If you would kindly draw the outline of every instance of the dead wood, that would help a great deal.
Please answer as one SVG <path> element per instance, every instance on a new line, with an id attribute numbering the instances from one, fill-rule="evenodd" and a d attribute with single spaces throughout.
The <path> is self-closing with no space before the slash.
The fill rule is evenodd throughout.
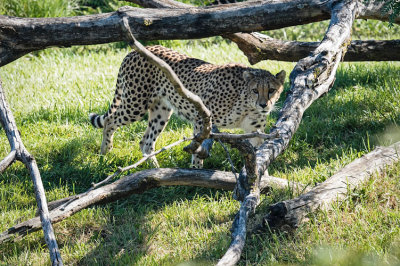
<path id="1" fill-rule="evenodd" d="M 251 64 L 255 64 L 263 60 L 271 60 L 288 61 L 292 62 L 297 61 L 307 56 L 318 47 L 319 42 L 309 42 L 287 41 L 278 40 L 259 33 L 253 33 L 249 34 L 243 33 L 238 33 L 223 36 L 235 42 L 247 57 Z M 364 41 L 356 40 L 351 42 L 345 55 L 343 61 L 393 61 L 400 60 L 400 40 L 387 40 L 383 41 L 377 40 L 368 40 Z"/>
<path id="2" fill-rule="evenodd" d="M 308 193 L 302 195 L 294 199 L 280 202 L 269 207 L 269 214 L 265 216 L 263 224 L 272 227 L 279 227 L 283 225 L 289 225 L 295 228 L 300 225 L 308 213 L 312 212 L 318 209 L 329 210 L 334 202 L 340 202 L 348 197 L 348 193 L 364 183 L 371 175 L 379 172 L 389 165 L 400 160 L 399 151 L 400 153 L 400 141 L 388 147 L 378 147 L 373 151 L 350 163 L 324 182 L 311 189 Z"/>
<path id="3" fill-rule="evenodd" d="M 22 161 L 27 168 L 31 176 L 33 182 L 35 195 L 40 217 L 40 221 L 38 218 L 38 229 L 43 228 L 44 235 L 46 244 L 47 244 L 50 254 L 52 265 L 63 265 L 62 260 L 55 237 L 51 222 L 49 218 L 49 213 L 43 185 L 38 167 L 34 158 L 26 149 L 23 144 L 20 134 L 17 128 L 15 120 L 6 100 L 2 84 L 0 79 L 0 121 L 8 139 L 11 147 L 11 151 L 0 164 L 1 171 L 3 171 L 16 160 Z"/>
<path id="4" fill-rule="evenodd" d="M 59 222 L 88 207 L 115 201 L 133 194 L 140 194 L 148 190 L 159 187 L 170 186 L 195 186 L 228 190 L 233 190 L 236 184 L 236 180 L 233 173 L 221 171 L 200 169 L 179 169 L 157 168 L 142 171 L 126 176 L 112 183 L 86 192 L 49 203 L 50 208 L 54 208 L 50 213 L 50 218 L 53 224 Z M 29 233 L 40 230 L 40 221 L 38 216 L 27 221 L 18 224 L 10 228 L 6 231 L 0 234 L 0 244 L 4 242 L 12 240 L 14 236 L 18 235 L 22 237 Z M 285 190 L 288 186 L 302 190 L 305 186 L 282 179 L 274 177 L 265 177 L 261 180 L 260 187 L 263 192 L 272 187 Z"/>
<path id="5" fill-rule="evenodd" d="M 64 47 L 75 45 L 82 45 L 106 43 L 126 40 L 126 34 L 120 26 L 121 17 L 126 17 L 135 37 L 140 40 L 191 39 L 208 37 L 225 34 L 231 34 L 237 32 L 250 32 L 276 29 L 330 19 L 331 1 L 317 0 L 297 0 L 279 1 L 259 0 L 218 6 L 174 9 L 170 8 L 160 8 L 148 9 L 125 7 L 120 9 L 116 12 L 84 16 L 61 18 L 21 18 L 6 16 L 0 16 L 0 67 L 30 52 L 55 46 Z M 369 18 L 387 21 L 390 14 L 382 14 L 381 9 L 384 1 L 370 1 L 368 5 L 360 5 L 358 18 Z M 399 24 L 400 16 L 394 22 Z"/>
<path id="6" fill-rule="evenodd" d="M 352 25 L 355 16 L 356 8 L 356 2 L 349 0 L 335 2 L 332 6 L 332 18 L 328 30 L 320 44 L 311 55 L 299 61 L 290 75 L 291 86 L 283 107 L 280 112 L 275 126 L 270 130 L 270 134 L 277 134 L 278 137 L 266 141 L 261 145 L 257 151 L 257 162 L 260 173 L 264 172 L 275 158 L 284 151 L 297 129 L 299 125 L 305 110 L 317 99 L 323 94 L 328 92 L 334 81 L 337 68 L 346 51 L 347 46 L 350 42 L 350 37 Z"/>

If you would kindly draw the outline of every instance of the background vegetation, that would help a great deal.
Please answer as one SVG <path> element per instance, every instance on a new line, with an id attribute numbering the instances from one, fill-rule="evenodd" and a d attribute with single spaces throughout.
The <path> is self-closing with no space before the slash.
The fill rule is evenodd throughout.
<path id="1" fill-rule="evenodd" d="M 56 48 L 28 55 L 0 69 L 0 75 L 25 144 L 37 159 L 49 201 L 84 191 L 94 182 L 101 180 L 120 166 L 131 164 L 141 157 L 138 144 L 146 126 L 146 120 L 121 128 L 116 134 L 114 149 L 105 156 L 100 156 L 101 131 L 91 127 L 86 116 L 91 112 L 105 112 L 112 99 L 117 72 L 121 61 L 130 50 L 122 45 L 105 45 L 60 49 Z M 103 206 L 88 209 L 54 226 L 65 264 L 94 265 L 206 265 L 214 263 L 222 256 L 230 241 L 229 228 L 239 205 L 229 192 L 190 187 L 174 187 L 157 189 Z M 323 181 L 343 166 L 379 145 L 387 145 L 400 139 L 400 64 L 396 62 L 341 63 L 333 90 L 306 111 L 303 121 L 288 149 L 271 166 L 269 174 L 312 185 Z M 355 191 L 349 191 L 347 200 L 329 212 L 319 212 L 309 216 L 309 222 L 292 232 L 269 232 L 265 234 L 249 236 L 241 265 L 400 265 L 400 164 L 396 164 L 379 175 L 374 175 L 369 182 Z M 34 216 L 36 207 L 31 180 L 22 164 L 15 164 L 0 176 L 0 232 L 5 230 L 16 223 Z M 45 1 L 24 1 L 2 0 L 0 4 L 2 14 L 29 16 L 65 16 L 86 13 L 111 11 L 123 3 L 116 1 L 50 1 L 60 3 L 46 10 Z M 236 62 L 249 63 L 236 46 L 219 38 L 210 38 L 205 40 L 165 41 L 161 43 L 184 53 L 218 64 Z M 0 246 L 0 265 L 37 265 L 50 264 L 42 232 L 37 232 L 17 241 Z M 358 20 L 353 29 L 354 38 L 399 38 L 399 26 L 389 27 L 387 23 Z M 267 33 L 276 38 L 304 40 L 318 40 L 324 33 L 327 21 Z M 157 143 L 158 148 L 191 134 L 192 125 L 174 116 Z M 189 167 L 190 156 L 182 151 L 183 145 L 159 155 L 158 159 L 162 167 Z M 290 190 L 273 190 L 269 195 L 263 196 L 261 206 L 251 220 L 251 224 L 257 224 L 270 203 L 293 197 L 302 192 Z M 205 164 L 205 168 L 231 170 L 222 148 L 215 144 L 212 156 Z M 283 69 L 290 73 L 295 63 L 267 61 L 255 65 L 275 73 Z M 0 158 L 8 154 L 9 148 L 4 132 L 0 130 Z M 242 166 L 240 155 L 234 150 L 230 150 L 238 170 Z M 274 112 L 268 118 L 268 126 L 272 125 L 278 113 Z M 277 106 L 278 111 L 284 99 L 284 94 Z M 139 170 L 150 167 L 144 164 Z"/>

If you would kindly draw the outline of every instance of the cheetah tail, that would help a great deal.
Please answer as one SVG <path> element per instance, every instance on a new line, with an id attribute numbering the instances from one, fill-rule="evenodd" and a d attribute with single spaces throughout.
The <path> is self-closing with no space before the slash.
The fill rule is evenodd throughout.
<path id="1" fill-rule="evenodd" d="M 104 115 L 99 115 L 94 113 L 90 113 L 89 116 L 90 121 L 92 125 L 96 128 L 103 128 L 104 126 L 104 117 L 105 119 Z"/>

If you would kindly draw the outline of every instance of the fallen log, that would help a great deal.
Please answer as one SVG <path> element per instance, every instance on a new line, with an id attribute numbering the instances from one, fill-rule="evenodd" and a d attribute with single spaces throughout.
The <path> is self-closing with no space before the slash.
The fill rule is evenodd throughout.
<path id="1" fill-rule="evenodd" d="M 246 33 L 235 33 L 237 34 L 225 35 L 223 36 L 229 39 L 236 43 L 246 56 L 251 64 L 255 64 L 263 60 L 274 60 L 296 62 L 307 56 L 318 47 L 319 42 L 310 42 L 284 41 L 271 38 L 268 36 L 258 33 L 244 34 Z M 400 60 L 400 40 L 356 40 L 351 42 L 345 55 L 343 61 L 396 61 Z"/>
<path id="2" fill-rule="evenodd" d="M 59 222 L 88 207 L 118 200 L 133 194 L 140 194 L 146 191 L 157 187 L 182 185 L 183 186 L 193 186 L 229 190 L 233 190 L 236 184 L 236 180 L 233 173 L 221 171 L 200 169 L 180 169 L 158 168 L 154 169 L 144 170 L 124 177 L 112 183 L 86 192 L 49 203 L 50 212 L 49 216 L 53 224 Z M 41 229 L 39 217 L 36 217 L 18 224 L 10 228 L 6 231 L 0 234 L 0 244 L 4 242 L 12 240 L 14 236 L 19 235 L 21 238 L 29 233 L 37 231 Z M 276 188 L 285 189 L 288 187 L 301 190 L 305 188 L 302 185 L 278 178 L 269 176 L 262 178 L 260 185 L 260 190 L 265 191 L 272 187 Z"/>
<path id="3" fill-rule="evenodd" d="M 120 25 L 121 18 L 126 17 L 138 40 L 191 39 L 209 37 L 228 33 L 243 32 L 250 32 L 276 29 L 330 19 L 332 1 L 314 0 L 298 0 L 278 1 L 260 0 L 218 6 L 191 8 L 161 8 L 148 9 L 125 7 L 115 12 L 84 16 L 60 18 L 20 18 L 0 15 L 0 67 L 30 52 L 55 46 L 64 47 L 75 45 L 82 45 L 106 43 L 126 40 L 126 36 Z M 383 2 L 370 0 L 368 5 L 359 4 L 359 13 L 358 18 L 369 18 L 387 21 L 390 14 L 382 14 L 381 10 Z M 395 18 L 394 23 L 400 23 L 400 18 Z"/>
<path id="4" fill-rule="evenodd" d="M 294 228 L 298 227 L 303 221 L 307 214 L 319 209 L 327 210 L 331 209 L 333 203 L 342 201 L 348 196 L 348 192 L 353 190 L 362 184 L 372 175 L 381 171 L 386 167 L 400 160 L 399 154 L 400 148 L 400 141 L 388 147 L 378 147 L 373 151 L 350 163 L 327 180 L 313 188 L 307 193 L 303 194 L 297 198 L 280 202 L 274 204 L 269 207 L 269 212 L 264 218 L 263 223 L 264 227 L 268 225 L 270 227 L 280 227 L 284 225 L 288 225 Z"/>

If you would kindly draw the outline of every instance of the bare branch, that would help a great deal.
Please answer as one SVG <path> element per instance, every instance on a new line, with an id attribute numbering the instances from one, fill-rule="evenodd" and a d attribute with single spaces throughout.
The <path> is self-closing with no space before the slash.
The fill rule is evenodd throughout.
<path id="1" fill-rule="evenodd" d="M 48 204 L 56 209 L 50 211 L 50 218 L 53 223 L 59 222 L 88 207 L 114 201 L 128 196 L 132 194 L 140 194 L 146 191 L 157 187 L 166 186 L 175 186 L 179 185 L 188 186 L 195 186 L 219 189 L 233 190 L 236 184 L 236 180 L 233 174 L 228 172 L 200 169 L 178 169 L 159 168 L 155 169 L 144 170 L 124 177 L 112 183 L 87 192 L 69 197 Z M 40 219 L 36 217 L 12 227 L 0 234 L 0 244 L 4 242 L 9 241 L 16 235 L 25 236 L 26 234 L 40 230 Z M 272 178 L 266 177 L 261 180 L 260 188 L 264 189 L 270 186 L 270 180 L 273 180 L 271 184 L 276 188 L 285 189 L 293 184 L 287 180 L 274 177 Z"/>
<path id="2" fill-rule="evenodd" d="M 148 159 L 160 153 L 178 145 L 186 141 L 194 139 L 192 138 L 186 138 L 185 136 L 185 138 L 168 145 L 154 152 L 142 157 L 139 161 L 132 165 L 124 167 L 125 168 L 119 168 L 114 174 L 110 175 L 106 178 L 100 182 L 92 185 L 92 188 L 89 189 L 89 191 L 97 188 L 103 185 L 108 183 L 115 177 L 123 173 L 124 172 L 137 168 L 139 165 L 143 163 Z"/>
<path id="3" fill-rule="evenodd" d="M 235 265 L 239 260 L 245 244 L 247 227 L 247 221 L 250 213 L 254 212 L 254 211 L 258 204 L 259 200 L 259 195 L 250 193 L 252 194 L 247 195 L 242 203 L 239 211 L 235 218 L 235 220 L 232 226 L 234 230 L 232 234 L 232 241 L 227 251 L 222 258 L 218 262 L 217 266 L 226 266 Z"/>
<path id="4" fill-rule="evenodd" d="M 15 160 L 16 158 L 16 150 L 12 150 L 0 163 L 0 173 L 4 172 Z"/>
<path id="5" fill-rule="evenodd" d="M 297 61 L 307 56 L 318 47 L 319 42 L 307 42 L 287 41 L 277 40 L 263 34 L 257 33 L 246 34 L 244 33 L 238 33 L 223 36 L 235 42 L 247 57 L 251 64 L 255 64 L 263 60 Z M 393 61 L 400 60 L 400 40 L 389 40 L 385 41 L 369 40 L 363 41 L 357 40 L 351 42 L 344 57 L 344 61 Z"/>
<path id="6" fill-rule="evenodd" d="M 63 265 L 62 259 L 58 247 L 50 219 L 43 185 L 40 174 L 35 159 L 28 152 L 24 146 L 14 118 L 12 113 L 6 101 L 1 81 L 0 79 L 0 121 L 4 130 L 5 130 L 7 136 L 11 147 L 12 152 L 1 162 L 2 168 L 10 164 L 14 159 L 14 158 L 24 163 L 30 173 L 33 182 L 36 200 L 40 216 L 41 223 L 39 223 L 38 228 L 42 227 L 44 232 L 45 240 L 49 250 L 52 265 Z"/>

